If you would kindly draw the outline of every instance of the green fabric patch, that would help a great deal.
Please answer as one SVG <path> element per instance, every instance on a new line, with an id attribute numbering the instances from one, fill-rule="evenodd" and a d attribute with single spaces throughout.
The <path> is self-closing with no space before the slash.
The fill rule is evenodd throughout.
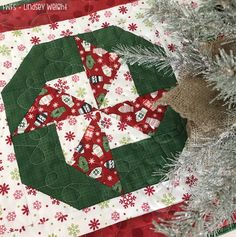
<path id="1" fill-rule="evenodd" d="M 112 150 L 113 159 L 114 159 L 116 163 L 116 167 L 119 173 L 121 184 L 125 192 L 130 192 L 141 188 L 146 186 L 155 184 L 159 182 L 162 177 L 153 175 L 154 172 L 160 170 L 168 161 L 164 158 L 170 157 L 177 152 L 181 152 L 186 142 L 187 134 L 185 128 L 186 124 L 186 120 L 180 118 L 180 116 L 173 110 L 169 107 L 167 111 L 163 120 L 158 128 L 157 132 L 149 139 L 144 140 L 131 144 L 117 148 Z"/>
<path id="2" fill-rule="evenodd" d="M 78 209 L 90 206 L 100 202 L 120 195 L 121 187 L 125 193 L 130 192 L 148 185 L 159 183 L 160 177 L 152 176 L 152 172 L 166 164 L 162 158 L 168 156 L 172 153 L 180 152 L 184 146 L 187 135 L 185 129 L 185 120 L 181 119 L 179 115 L 169 108 L 163 121 L 157 131 L 151 138 L 112 150 L 114 158 L 117 162 L 117 168 L 121 181 L 115 188 L 116 191 L 79 172 L 74 168 L 66 164 L 60 145 L 56 131 L 55 124 L 38 130 L 13 137 L 13 142 L 19 167 L 21 178 L 23 183 L 33 187 Z M 54 79 L 71 75 L 83 71 L 82 63 L 73 37 L 66 37 L 52 42 L 34 46 L 23 62 L 15 75 L 2 92 L 8 123 L 12 134 L 30 108 L 46 82 Z M 101 47 L 109 51 L 117 44 L 153 46 L 150 42 L 123 30 L 117 27 L 110 27 L 108 28 L 84 34 L 78 35 L 80 37 L 99 47 Z M 176 82 L 174 76 L 167 77 L 153 68 L 149 69 L 145 69 L 137 65 L 129 66 L 139 95 L 143 95 L 161 89 L 168 89 L 174 86 Z M 78 165 L 87 171 L 87 166 L 82 157 Z M 105 149 L 109 151 L 109 145 L 105 139 L 104 142 Z M 53 115 L 58 116 L 63 111 L 55 111 Z M 92 62 L 90 58 L 89 63 L 92 67 Z M 93 194 L 96 189 L 96 195 Z"/>

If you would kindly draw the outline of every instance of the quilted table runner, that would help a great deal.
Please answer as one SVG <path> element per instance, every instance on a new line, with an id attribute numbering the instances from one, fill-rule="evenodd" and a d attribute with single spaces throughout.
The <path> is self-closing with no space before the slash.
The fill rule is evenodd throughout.
<path id="1" fill-rule="evenodd" d="M 174 53 L 177 43 L 171 41 L 168 32 L 163 31 L 161 23 L 156 24 L 145 19 L 146 9 L 149 5 L 148 1 L 115 0 L 111 1 L 100 0 L 92 1 L 59 1 L 62 8 L 49 9 L 59 2 L 43 0 L 11 3 L 1 6 L 0 15 L 0 92 L 0 236 L 33 236 L 54 237 L 103 236 L 142 237 L 163 236 L 152 231 L 152 220 L 168 219 L 178 210 L 181 202 L 189 199 L 188 189 L 196 181 L 194 176 L 187 177 L 185 183 L 176 180 L 174 184 L 162 181 L 162 175 L 153 175 L 160 171 L 166 163 L 170 162 L 167 157 L 182 151 L 187 138 L 186 123 L 171 107 L 158 105 L 158 100 L 169 90 L 176 85 L 176 79 L 173 73 L 158 72 L 155 68 L 127 64 L 115 51 L 116 45 L 163 47 L 170 52 Z"/>

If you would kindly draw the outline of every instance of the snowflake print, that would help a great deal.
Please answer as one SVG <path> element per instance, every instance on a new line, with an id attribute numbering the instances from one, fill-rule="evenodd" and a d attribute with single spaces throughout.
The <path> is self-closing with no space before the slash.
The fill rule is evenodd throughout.
<path id="1" fill-rule="evenodd" d="M 193 175 L 189 176 L 186 178 L 185 184 L 186 182 L 187 186 L 188 184 L 190 188 L 191 187 L 196 183 L 198 179 Z"/>
<path id="2" fill-rule="evenodd" d="M 171 193 L 167 193 L 165 194 L 164 194 L 161 200 L 162 203 L 168 206 L 174 203 L 175 199 L 175 198 Z"/>
<path id="3" fill-rule="evenodd" d="M 84 88 L 80 88 L 82 87 L 78 88 L 77 92 L 77 96 L 81 98 L 84 98 L 86 94 L 86 89 Z"/>
<path id="4" fill-rule="evenodd" d="M 15 199 L 21 199 L 22 195 L 23 197 L 23 192 L 20 190 L 16 190 L 13 195 Z"/>
<path id="5" fill-rule="evenodd" d="M 129 207 L 130 205 L 130 207 L 134 207 L 135 205 L 136 196 L 135 196 L 131 193 L 127 194 L 126 194 L 122 196 L 121 197 L 121 198 L 119 202 L 121 204 L 122 204 L 125 209 Z"/>
<path id="6" fill-rule="evenodd" d="M 45 224 L 49 219 L 44 217 L 40 219 L 38 223 L 39 224 Z"/>
<path id="7" fill-rule="evenodd" d="M 167 44 L 169 45 L 167 46 L 169 50 L 169 51 L 174 52 L 176 51 L 176 47 L 172 42 L 171 44 Z"/>
<path id="8" fill-rule="evenodd" d="M 102 23 L 101 27 L 104 28 L 106 28 L 110 26 L 110 23 L 106 22 Z"/>
<path id="9" fill-rule="evenodd" d="M 96 12 L 89 15 L 90 16 L 89 21 L 93 22 L 91 23 L 98 22 L 99 22 L 100 16 L 100 14 L 99 16 Z"/>
<path id="10" fill-rule="evenodd" d="M 60 35 L 64 37 L 68 37 L 72 35 L 74 33 L 72 32 L 68 29 L 64 31 L 65 30 L 63 30 Z"/>
<path id="11" fill-rule="evenodd" d="M 88 113 L 84 115 L 84 117 L 85 119 L 90 121 L 91 120 L 93 119 L 93 114 L 92 113 Z"/>
<path id="12" fill-rule="evenodd" d="M 111 135 L 107 135 L 107 138 L 109 142 L 112 142 L 113 140 L 113 136 Z"/>
<path id="13" fill-rule="evenodd" d="M 10 189 L 8 184 L 4 183 L 1 185 L 0 186 L 0 193 L 3 197 L 5 194 L 8 194 L 8 192 Z"/>
<path id="14" fill-rule="evenodd" d="M 191 194 L 187 193 L 185 193 L 184 195 L 183 193 L 182 200 L 185 201 L 189 201 L 191 197 Z"/>
<path id="15" fill-rule="evenodd" d="M 50 197 L 52 200 L 52 204 L 55 205 L 59 205 L 60 203 L 60 201 L 54 198 Z"/>
<path id="16" fill-rule="evenodd" d="M 55 217 L 58 221 L 63 222 L 67 220 L 68 215 L 65 215 L 61 212 L 56 212 L 56 213 Z"/>
<path id="17" fill-rule="evenodd" d="M 63 81 L 62 79 L 59 79 L 57 83 L 54 84 L 54 85 L 59 91 L 64 92 L 66 92 L 64 91 L 69 89 L 69 87 L 67 84 L 67 81 Z"/>
<path id="18" fill-rule="evenodd" d="M 129 143 L 130 143 L 131 139 L 130 137 L 122 137 L 122 138 L 119 142 L 120 144 L 125 145 Z"/>
<path id="19" fill-rule="evenodd" d="M 109 201 L 105 201 L 98 204 L 99 205 L 101 209 L 108 208 L 109 208 Z"/>
<path id="20" fill-rule="evenodd" d="M 123 131 L 127 129 L 127 124 L 123 122 L 119 122 L 117 126 L 120 131 Z"/>
<path id="21" fill-rule="evenodd" d="M 9 212 L 7 216 L 6 217 L 8 221 L 14 221 L 16 217 L 16 216 L 15 212 Z"/>
<path id="22" fill-rule="evenodd" d="M 191 1 L 191 7 L 194 9 L 198 7 L 198 3 L 196 2 Z"/>
<path id="23" fill-rule="evenodd" d="M 80 232 L 79 227 L 78 225 L 72 224 L 67 228 L 67 229 L 70 236 L 77 237 Z"/>
<path id="24" fill-rule="evenodd" d="M 0 225 L 0 235 L 3 235 L 6 231 L 7 230 L 5 226 L 4 225 Z"/>
<path id="25" fill-rule="evenodd" d="M 64 124 L 62 121 L 61 121 L 57 123 L 56 126 L 59 131 L 61 131 Z"/>
<path id="26" fill-rule="evenodd" d="M 26 186 L 27 194 L 30 195 L 36 196 L 37 192 L 35 189 L 29 186 Z"/>
<path id="27" fill-rule="evenodd" d="M 72 78 L 73 83 L 74 82 L 78 82 L 79 80 L 79 76 L 77 75 L 73 75 Z"/>
<path id="28" fill-rule="evenodd" d="M 149 212 L 150 208 L 149 204 L 147 203 L 143 203 L 141 207 L 144 213 L 145 212 Z"/>
<path id="29" fill-rule="evenodd" d="M 121 87 L 117 87 L 115 90 L 116 94 L 121 95 L 123 93 L 123 89 Z"/>
<path id="30" fill-rule="evenodd" d="M 69 121 L 68 121 L 70 125 L 76 125 L 77 121 L 78 120 L 74 117 L 69 117 Z"/>
<path id="31" fill-rule="evenodd" d="M 10 153 L 9 155 L 8 153 L 7 159 L 9 162 L 13 162 L 17 159 L 16 158 L 14 153 Z"/>
<path id="32" fill-rule="evenodd" d="M 4 67 L 8 69 L 12 67 L 12 63 L 9 61 L 5 61 L 3 64 Z"/>
<path id="33" fill-rule="evenodd" d="M 35 36 L 30 39 L 32 40 L 30 40 L 33 45 L 38 45 L 41 41 L 39 37 Z"/>
<path id="34" fill-rule="evenodd" d="M 130 25 L 129 23 L 128 29 L 131 31 L 136 31 L 138 27 L 137 24 L 131 23 Z"/>
<path id="35" fill-rule="evenodd" d="M 12 180 L 17 180 L 17 182 L 20 178 L 19 171 L 16 167 L 14 170 L 10 172 Z"/>
<path id="36" fill-rule="evenodd" d="M 4 169 L 4 168 L 1 164 L 2 164 L 2 160 L 0 160 L 0 172 L 1 171 L 5 170 Z M 1 153 L 0 152 L 0 154 L 1 154 Z"/>
<path id="37" fill-rule="evenodd" d="M 53 40 L 54 40 L 56 36 L 53 34 L 49 34 L 48 37 L 48 39 L 52 41 Z"/>
<path id="38" fill-rule="evenodd" d="M 20 51 L 24 51 L 26 47 L 22 44 L 21 44 L 17 46 L 18 50 Z"/>
<path id="39" fill-rule="evenodd" d="M 108 18 L 112 16 L 112 12 L 110 11 L 106 11 L 104 14 L 104 16 Z"/>
<path id="40" fill-rule="evenodd" d="M 124 73 L 125 80 L 128 81 L 132 81 L 132 77 L 129 71 L 125 72 L 127 73 Z"/>
<path id="41" fill-rule="evenodd" d="M 29 210 L 28 205 L 23 205 L 22 209 L 21 210 L 23 215 L 24 215 L 28 216 L 29 214 Z"/>
<path id="42" fill-rule="evenodd" d="M 33 203 L 33 208 L 37 210 L 41 209 L 42 205 L 40 201 L 36 201 L 34 202 Z"/>
<path id="43" fill-rule="evenodd" d="M 72 24 L 76 23 L 76 18 L 75 18 L 68 20 L 68 22 Z"/>
<path id="44" fill-rule="evenodd" d="M 3 56 L 9 56 L 11 52 L 9 48 L 10 47 L 8 47 L 5 45 L 0 45 L 0 54 Z"/>
<path id="45" fill-rule="evenodd" d="M 104 117 L 102 121 L 101 119 L 101 125 L 105 128 L 110 129 L 108 128 L 112 125 L 111 120 L 112 119 L 108 118 Z"/>
<path id="46" fill-rule="evenodd" d="M 4 87 L 6 84 L 7 83 L 3 80 L 0 80 L 0 87 Z"/>
<path id="47" fill-rule="evenodd" d="M 65 137 L 67 141 L 71 141 L 75 139 L 76 136 L 75 136 L 74 132 L 69 131 L 69 132 L 66 133 Z"/>
<path id="48" fill-rule="evenodd" d="M 57 29 L 58 29 L 59 24 L 56 22 L 54 23 L 53 23 L 49 25 L 50 29 L 54 30 Z"/>
<path id="49" fill-rule="evenodd" d="M 124 6 L 120 6 L 122 7 L 119 7 L 119 12 L 122 14 L 126 14 L 128 12 L 128 8 Z"/>
<path id="50" fill-rule="evenodd" d="M 89 227 L 90 225 L 90 229 L 92 229 L 94 231 L 98 229 L 99 229 L 99 224 L 100 226 L 99 220 L 94 218 L 93 220 L 90 220 Z"/>
<path id="51" fill-rule="evenodd" d="M 5 109 L 4 104 L 0 104 L 0 112 L 3 112 Z"/>
<path id="52" fill-rule="evenodd" d="M 12 145 L 12 141 L 11 136 L 7 136 L 5 140 L 7 145 Z"/>
<path id="53" fill-rule="evenodd" d="M 149 196 L 154 195 L 155 191 L 155 190 L 154 186 L 148 186 L 144 189 L 145 195 Z"/>
<path id="54" fill-rule="evenodd" d="M 155 32 L 156 37 L 159 37 L 160 35 L 160 33 L 157 29 Z"/>
<path id="55" fill-rule="evenodd" d="M 87 213 L 92 209 L 90 208 L 86 208 L 82 209 L 83 211 L 83 212 Z"/>
<path id="56" fill-rule="evenodd" d="M 115 221 L 118 221 L 120 218 L 120 214 L 116 211 L 111 214 L 111 219 Z"/>

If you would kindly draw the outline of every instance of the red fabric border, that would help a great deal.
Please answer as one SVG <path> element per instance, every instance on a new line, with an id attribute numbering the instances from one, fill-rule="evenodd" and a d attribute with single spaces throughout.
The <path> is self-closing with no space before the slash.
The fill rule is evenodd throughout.
<path id="1" fill-rule="evenodd" d="M 160 222 L 160 218 L 166 220 L 171 219 L 171 218 L 176 211 L 180 211 L 183 203 L 180 203 L 175 205 L 153 212 L 134 218 L 113 225 L 97 231 L 85 235 L 82 237 L 166 237 L 166 236 L 160 233 L 158 233 L 154 232 L 152 223 L 154 219 L 156 222 Z"/>
<path id="2" fill-rule="evenodd" d="M 61 21 L 75 18 L 91 14 L 97 11 L 113 7 L 119 5 L 136 1 L 134 0 L 43 0 L 29 4 L 30 10 L 26 10 L 25 5 L 21 5 L 14 8 L 10 10 L 0 10 L 0 33 L 8 31 L 29 28 L 39 26 L 39 25 L 50 24 Z M 32 7 L 34 7 L 38 4 L 43 4 L 47 6 L 54 3 L 67 5 L 67 10 L 50 10 L 45 8 L 40 10 L 33 10 Z"/>

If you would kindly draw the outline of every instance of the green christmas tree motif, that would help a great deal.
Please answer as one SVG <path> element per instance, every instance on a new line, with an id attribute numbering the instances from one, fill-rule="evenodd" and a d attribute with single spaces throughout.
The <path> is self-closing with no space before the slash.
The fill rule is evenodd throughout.
<path id="1" fill-rule="evenodd" d="M 81 98 L 84 98 L 86 94 L 86 89 L 81 87 L 79 88 L 78 88 L 77 92 L 77 96 Z"/>
<path id="2" fill-rule="evenodd" d="M 170 193 L 165 193 L 167 194 L 164 194 L 161 200 L 162 203 L 168 206 L 169 205 L 173 204 L 175 201 L 176 200 L 174 196 Z"/>
<path id="3" fill-rule="evenodd" d="M 89 171 L 89 166 L 87 161 L 85 157 L 81 156 L 79 159 L 78 166 L 80 168 L 84 171 L 82 172 L 86 172 L 85 173 Z"/>
<path id="4" fill-rule="evenodd" d="M 80 232 L 79 227 L 79 226 L 72 223 L 67 229 L 68 231 L 68 233 L 70 236 L 77 237 Z"/>
<path id="5" fill-rule="evenodd" d="M 0 54 L 3 56 L 9 56 L 11 51 L 10 51 L 9 47 L 8 47 L 5 45 L 1 45 L 0 48 Z"/>
<path id="6" fill-rule="evenodd" d="M 13 180 L 18 180 L 16 181 L 20 180 L 19 170 L 16 168 L 14 170 L 10 172 L 11 176 L 12 181 Z"/>
<path id="7" fill-rule="evenodd" d="M 16 30 L 12 32 L 12 35 L 15 37 L 20 37 L 22 35 L 22 31 L 18 30 Z"/>
<path id="8" fill-rule="evenodd" d="M 87 68 L 89 68 L 91 70 L 95 64 L 95 60 L 93 59 L 92 55 L 87 55 L 86 60 L 86 64 Z"/>
<path id="9" fill-rule="evenodd" d="M 99 205 L 101 209 L 109 208 L 109 201 L 105 201 L 98 204 Z"/>

